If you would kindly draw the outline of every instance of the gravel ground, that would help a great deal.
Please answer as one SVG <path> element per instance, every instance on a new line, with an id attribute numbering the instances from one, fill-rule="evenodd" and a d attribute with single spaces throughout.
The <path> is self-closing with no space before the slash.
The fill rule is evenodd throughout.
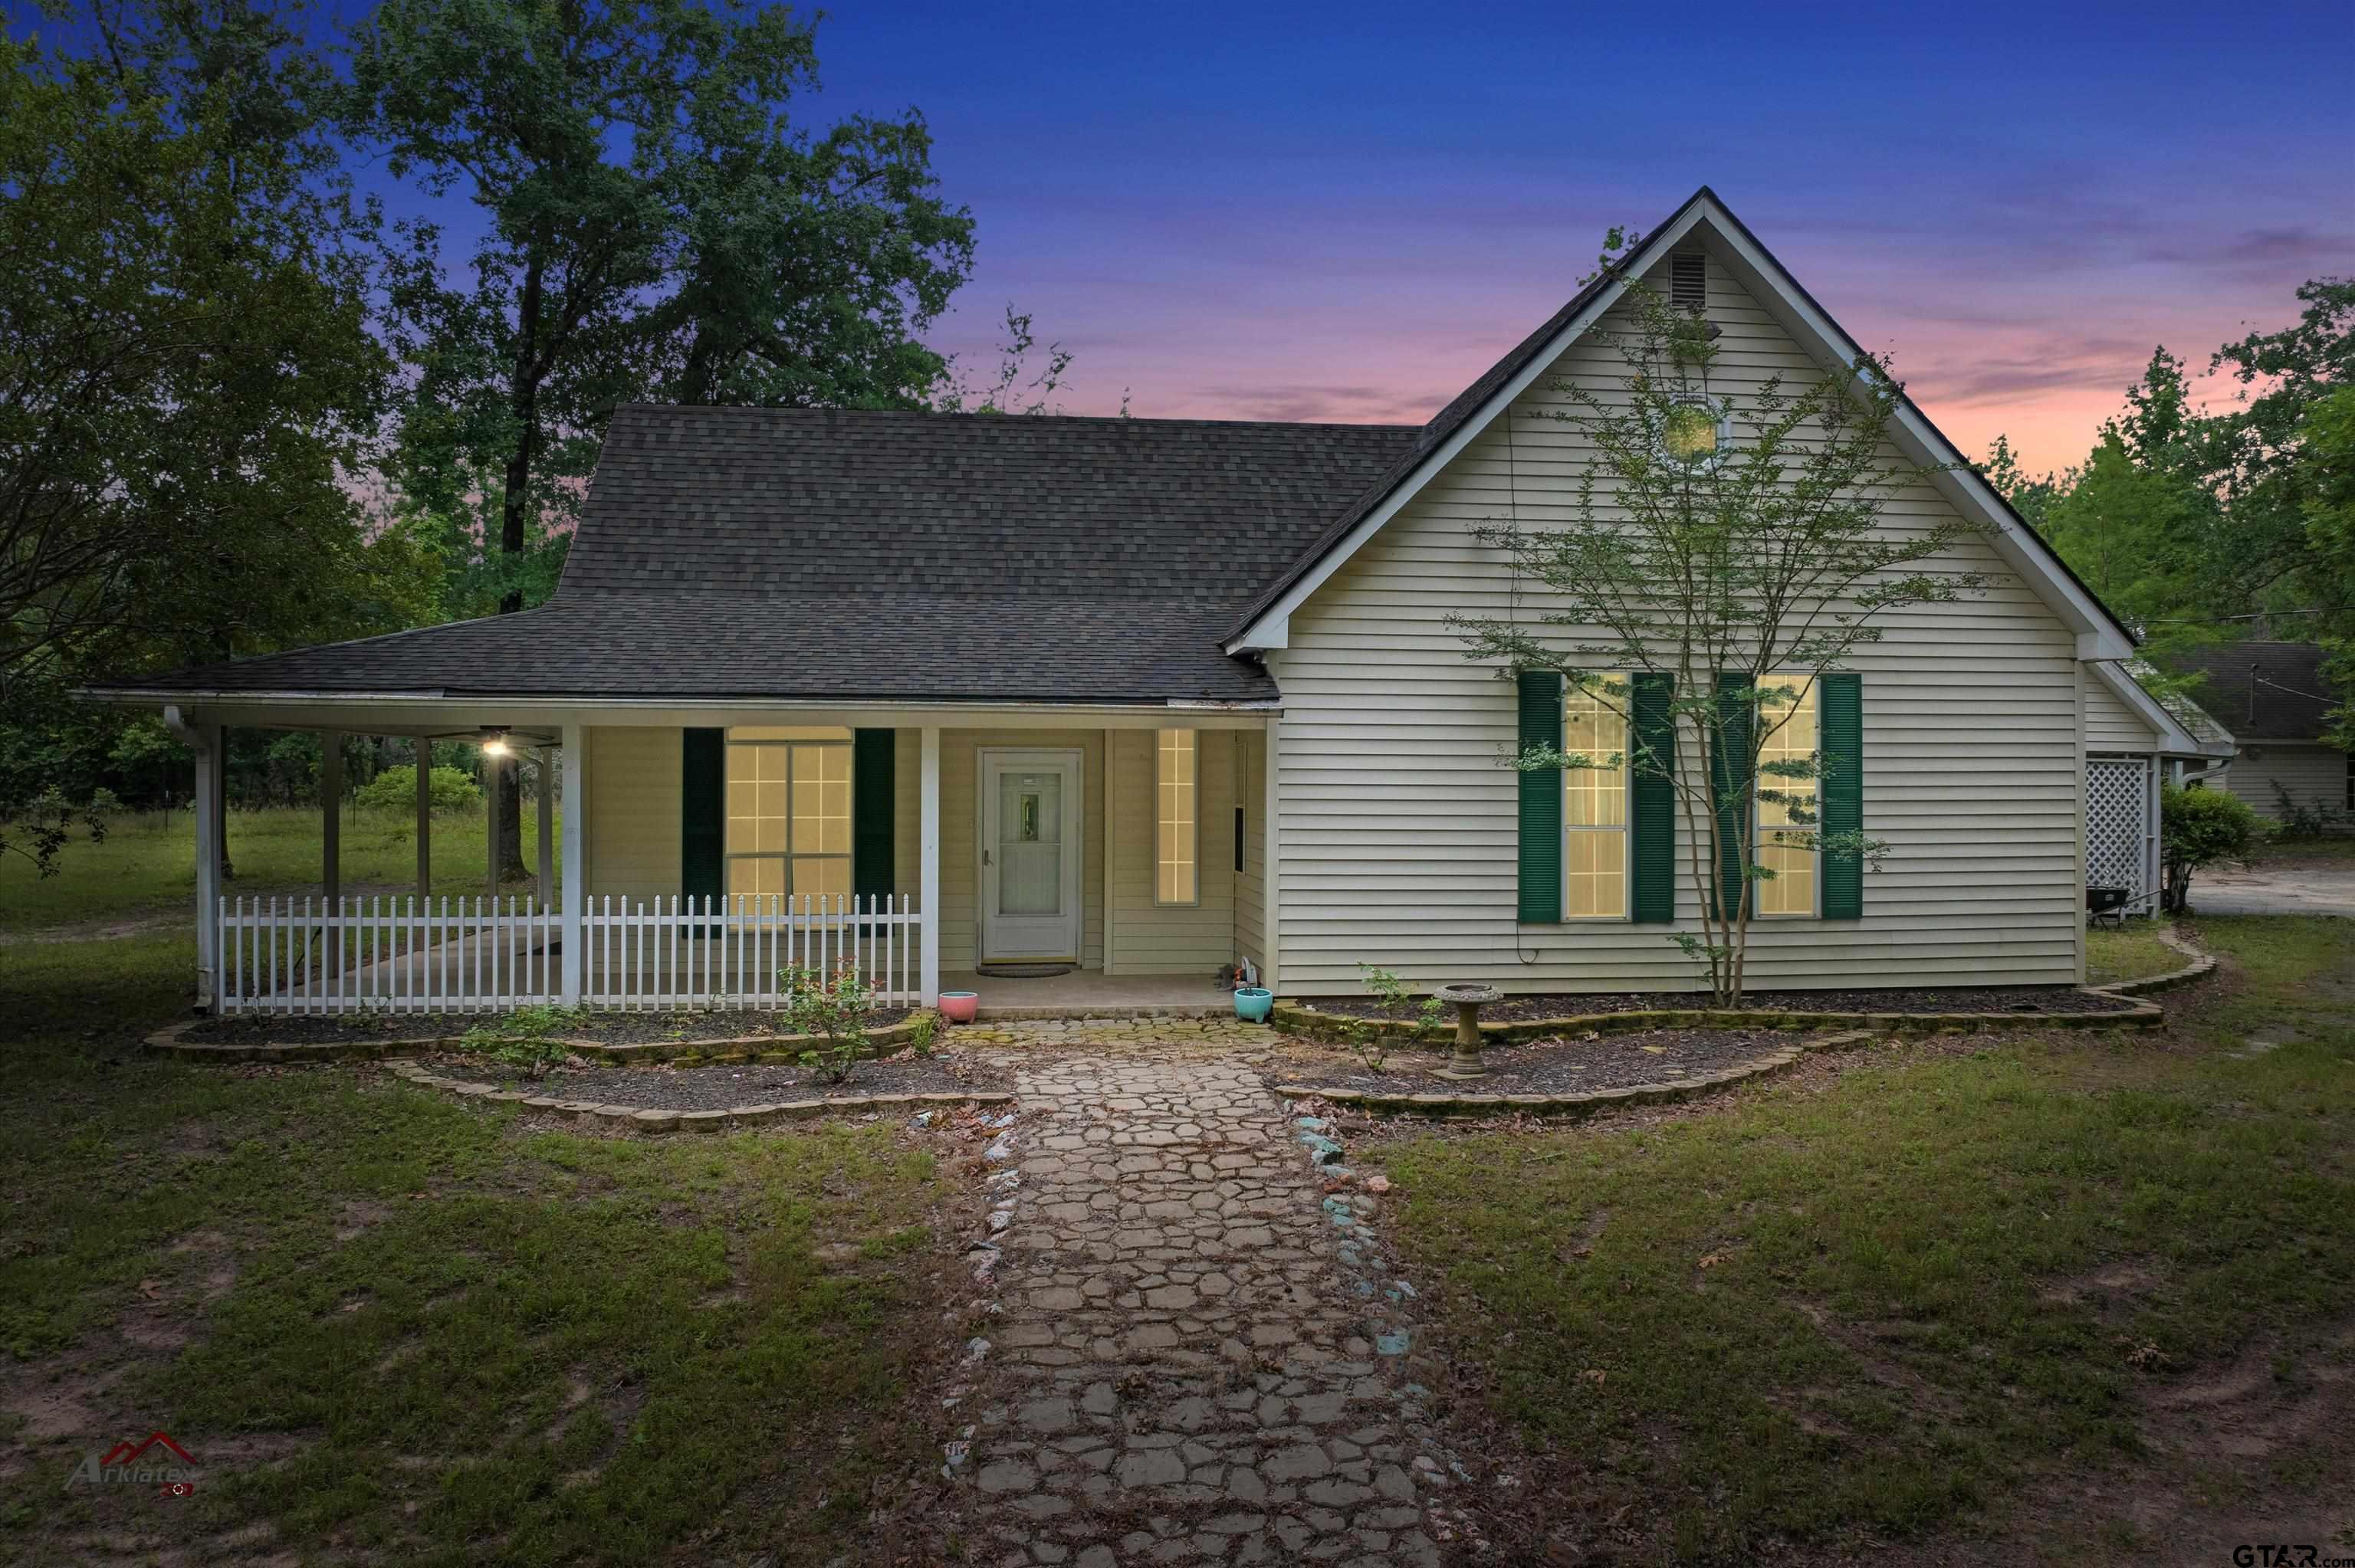
<path id="1" fill-rule="evenodd" d="M 958 1054 L 943 1052 L 924 1059 L 909 1055 L 858 1063 L 847 1083 L 827 1086 L 799 1066 L 769 1065 L 556 1067 L 538 1079 L 523 1078 L 512 1068 L 454 1054 L 441 1057 L 439 1070 L 454 1076 L 474 1075 L 556 1097 L 658 1109 L 698 1110 L 820 1098 L 853 1098 L 882 1094 L 991 1092 L 1011 1089 L 1012 1074 L 988 1067 Z"/>
<path id="2" fill-rule="evenodd" d="M 1568 1093 L 1657 1084 L 1682 1076 L 1725 1070 L 1795 1044 L 1798 1036 L 1771 1030 L 1655 1030 L 1599 1037 L 1590 1041 L 1543 1041 L 1489 1048 L 1482 1053 L 1488 1075 L 1474 1081 L 1437 1076 L 1446 1055 L 1423 1051 L 1391 1053 L 1381 1074 L 1369 1073 L 1354 1056 L 1303 1055 L 1280 1058 L 1270 1070 L 1271 1082 L 1399 1094 L 1462 1092 L 1467 1094 Z"/>
<path id="3" fill-rule="evenodd" d="M 248 1014 L 206 1020 L 187 1032 L 186 1039 L 248 1044 L 283 1044 L 453 1037 L 478 1029 L 492 1033 L 506 1026 L 509 1014 L 421 1013 L 368 1016 Z M 779 1035 L 794 1033 L 782 1014 L 771 1012 L 710 1010 L 673 1012 L 591 1012 L 558 1023 L 553 1032 L 558 1038 L 615 1044 L 675 1043 Z M 886 1029 L 909 1016 L 907 1008 L 882 1008 L 870 1014 L 869 1031 Z"/>
<path id="4" fill-rule="evenodd" d="M 1747 993 L 1743 1005 L 1747 1011 L 1886 1013 L 2004 1012 L 2082 1013 L 2131 1010 L 2132 1002 L 2091 995 L 2067 986 L 1850 991 L 1759 991 Z M 1706 994 L 1684 993 L 1582 993 L 1510 996 L 1481 1008 L 1481 1022 L 1518 1022 L 1635 1011 L 1690 1011 L 1708 1007 Z M 1372 1019 L 1387 1017 L 1379 1000 L 1369 997 L 1319 998 L 1304 1003 L 1320 1012 Z M 1454 1010 L 1446 1012 L 1445 1027 L 1453 1030 Z"/>

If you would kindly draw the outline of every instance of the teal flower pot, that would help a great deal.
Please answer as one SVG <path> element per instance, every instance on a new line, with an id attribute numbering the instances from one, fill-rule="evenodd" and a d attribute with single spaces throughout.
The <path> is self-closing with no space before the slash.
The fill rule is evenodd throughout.
<path id="1" fill-rule="evenodd" d="M 1271 990 L 1256 987 L 1238 987 L 1233 993 L 1233 1004 L 1237 1018 L 1243 1022 L 1264 1022 L 1272 1012 L 1273 997 Z"/>

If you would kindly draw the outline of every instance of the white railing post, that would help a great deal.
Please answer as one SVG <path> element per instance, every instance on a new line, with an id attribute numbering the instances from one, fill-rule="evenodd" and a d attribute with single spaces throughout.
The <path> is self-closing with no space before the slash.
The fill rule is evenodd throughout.
<path id="1" fill-rule="evenodd" d="M 937 1003 L 940 987 L 941 828 L 940 775 L 941 769 L 941 731 L 928 726 L 921 730 L 920 870 L 918 916 L 921 922 L 919 1004 L 928 1006 Z"/>

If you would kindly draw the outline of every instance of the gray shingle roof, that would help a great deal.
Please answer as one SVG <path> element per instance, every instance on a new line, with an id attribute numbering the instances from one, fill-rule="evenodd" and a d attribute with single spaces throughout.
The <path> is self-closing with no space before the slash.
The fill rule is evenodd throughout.
<path id="1" fill-rule="evenodd" d="M 2314 643 L 2249 641 L 2212 648 L 2175 661 L 2179 673 L 2204 675 L 2191 692 L 2200 705 L 2242 741 L 2319 739 L 2327 727 L 2327 715 L 2336 699 L 2322 673 L 2323 650 Z"/>
<path id="2" fill-rule="evenodd" d="M 1217 641 L 1241 605 L 1304 551 L 1340 505 L 1415 440 L 1413 427 L 972 416 L 901 412 L 630 406 L 614 416 L 559 591 L 538 610 L 187 669 L 120 684 L 139 691 L 405 693 L 491 697 L 598 695 L 1128 702 L 1264 700 L 1277 694 L 1259 665 L 1222 655 Z"/>

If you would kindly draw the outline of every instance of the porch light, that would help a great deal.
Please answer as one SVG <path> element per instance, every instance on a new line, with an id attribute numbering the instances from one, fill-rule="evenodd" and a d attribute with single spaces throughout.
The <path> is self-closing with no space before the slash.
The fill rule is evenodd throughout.
<path id="1" fill-rule="evenodd" d="M 510 747 L 506 737 L 509 732 L 507 726 L 483 726 L 481 730 L 481 749 L 485 755 L 495 758 L 508 756 Z"/>

